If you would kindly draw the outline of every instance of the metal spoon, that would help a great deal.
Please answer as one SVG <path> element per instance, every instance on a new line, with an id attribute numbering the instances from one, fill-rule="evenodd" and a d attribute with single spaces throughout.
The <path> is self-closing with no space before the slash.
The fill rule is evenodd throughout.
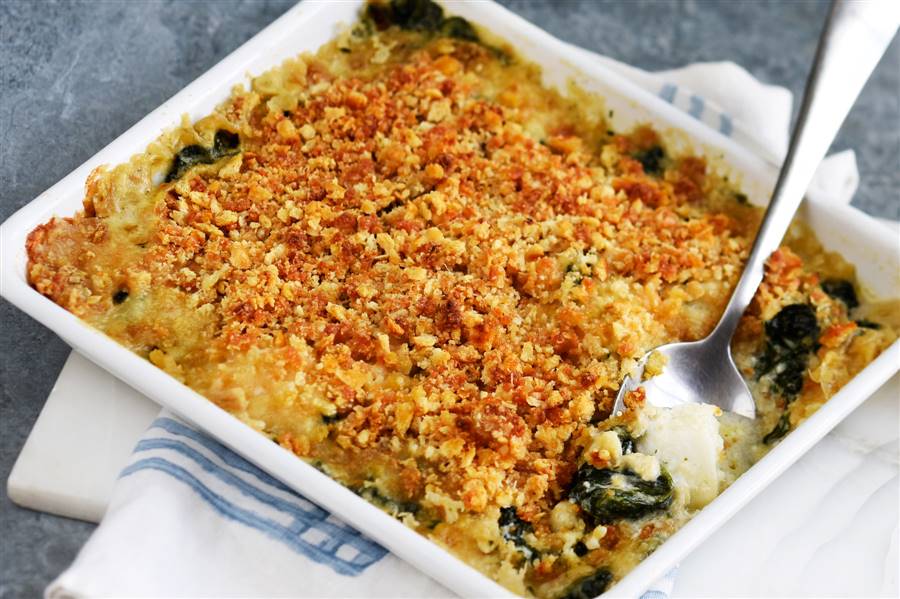
<path id="1" fill-rule="evenodd" d="M 719 322 L 710 335 L 699 341 L 664 344 L 644 355 L 633 373 L 624 379 L 613 408 L 614 415 L 622 411 L 626 394 L 641 385 L 645 363 L 652 352 L 658 352 L 668 359 L 663 372 L 643 382 L 648 404 L 669 408 L 684 403 L 708 403 L 749 418 L 755 418 L 755 403 L 731 356 L 731 340 L 740 319 L 762 281 L 766 259 L 779 245 L 818 166 L 867 80 L 887 48 L 900 23 L 900 3 L 892 0 L 834 0 L 821 36 L 788 152 L 772 197 L 741 277 Z"/>

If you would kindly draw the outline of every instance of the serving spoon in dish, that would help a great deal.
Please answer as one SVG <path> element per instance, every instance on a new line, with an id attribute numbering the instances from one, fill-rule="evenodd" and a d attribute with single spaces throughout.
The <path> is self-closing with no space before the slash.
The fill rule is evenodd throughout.
<path id="1" fill-rule="evenodd" d="M 755 418 L 755 402 L 731 355 L 731 340 L 741 317 L 761 283 L 767 258 L 779 246 L 815 172 L 868 78 L 886 50 L 900 23 L 900 4 L 889 0 L 873 0 L 866 2 L 834 0 L 821 36 L 787 154 L 773 194 L 742 274 L 718 324 L 707 337 L 699 341 L 670 343 L 655 348 L 641 358 L 633 372 L 624 378 L 613 408 L 613 415 L 625 410 L 625 396 L 641 385 L 645 390 L 647 403 L 661 407 L 672 407 L 687 403 L 707 403 L 749 418 Z M 644 381 L 643 376 L 648 359 L 655 352 L 667 359 L 663 372 Z"/>

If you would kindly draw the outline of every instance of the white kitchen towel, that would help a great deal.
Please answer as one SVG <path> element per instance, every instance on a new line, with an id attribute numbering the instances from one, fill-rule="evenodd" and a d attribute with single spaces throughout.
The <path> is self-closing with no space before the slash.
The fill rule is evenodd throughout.
<path id="1" fill-rule="evenodd" d="M 46 589 L 46 597 L 235 597 L 440 597 L 452 594 L 359 533 L 216 442 L 163 411 L 139 442 L 115 489 L 103 521 L 76 558 L 75 562 Z M 792 95 L 787 89 L 764 85 L 734 63 L 704 63 L 662 73 L 648 73 L 592 53 L 595 58 L 708 125 L 750 147 L 774 163 L 781 161 L 787 145 Z M 852 151 L 825 160 L 813 185 L 823 189 L 831 201 L 849 202 L 859 180 Z M 675 578 L 673 571 L 648 590 L 644 599 L 663 599 L 671 593 Z"/>

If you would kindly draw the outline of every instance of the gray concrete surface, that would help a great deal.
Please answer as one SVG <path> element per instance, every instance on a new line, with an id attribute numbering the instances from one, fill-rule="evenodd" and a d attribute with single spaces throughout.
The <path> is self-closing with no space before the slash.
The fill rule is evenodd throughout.
<path id="1" fill-rule="evenodd" d="M 172 1 L 52 2 L 0 0 L 0 221 L 5 219 L 289 8 L 291 1 Z M 514 11 L 564 39 L 643 68 L 662 69 L 702 60 L 734 60 L 764 81 L 789 87 L 796 95 L 800 94 L 827 6 L 821 1 L 603 1 L 563 2 L 503 0 Z M 63 341 L 4 302 L 0 302 L 0 480 L 4 481 L 69 351 Z M 873 214 L 900 219 L 900 43 L 895 41 L 839 135 L 834 149 L 856 149 L 863 182 L 853 204 Z M 0 598 L 35 597 L 73 558 L 92 530 L 91 525 L 16 508 L 3 493 L 0 499 Z"/>

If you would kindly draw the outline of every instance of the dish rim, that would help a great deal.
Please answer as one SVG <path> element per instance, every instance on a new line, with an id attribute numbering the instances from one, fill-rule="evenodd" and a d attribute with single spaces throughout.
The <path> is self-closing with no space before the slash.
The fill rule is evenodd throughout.
<path id="1" fill-rule="evenodd" d="M 217 406 L 32 289 L 26 281 L 24 241 L 28 233 L 61 206 L 72 204 L 72 194 L 79 195 L 87 175 L 97 164 L 125 162 L 165 129 L 174 126 L 185 112 L 195 119 L 224 98 L 234 83 L 243 79 L 249 65 L 264 58 L 271 66 L 280 62 L 278 50 L 268 57 L 265 53 L 305 26 L 329 23 L 323 39 L 331 39 L 335 26 L 357 11 L 363 0 L 335 4 L 322 0 L 307 0 L 291 9 L 98 152 L 75 170 L 9 217 L 0 227 L 0 295 L 59 335 L 80 353 L 149 397 L 194 424 L 312 500 L 381 543 L 392 552 L 451 589 L 466 596 L 511 596 L 510 592 L 442 548 L 271 441 Z M 900 368 L 900 341 L 896 341 L 807 420 L 603 595 L 636 597 L 787 468 Z M 488 29 L 513 43 L 528 40 L 591 79 L 598 80 L 703 146 L 723 151 L 729 166 L 754 181 L 771 184 L 775 171 L 766 161 L 602 65 L 590 62 L 566 44 L 492 1 L 475 3 L 441 2 L 451 10 L 479 23 L 491 23 Z M 868 216 L 849 207 L 820 205 L 816 208 L 834 212 L 860 226 L 874 226 L 867 242 L 889 248 L 894 236 Z"/>

